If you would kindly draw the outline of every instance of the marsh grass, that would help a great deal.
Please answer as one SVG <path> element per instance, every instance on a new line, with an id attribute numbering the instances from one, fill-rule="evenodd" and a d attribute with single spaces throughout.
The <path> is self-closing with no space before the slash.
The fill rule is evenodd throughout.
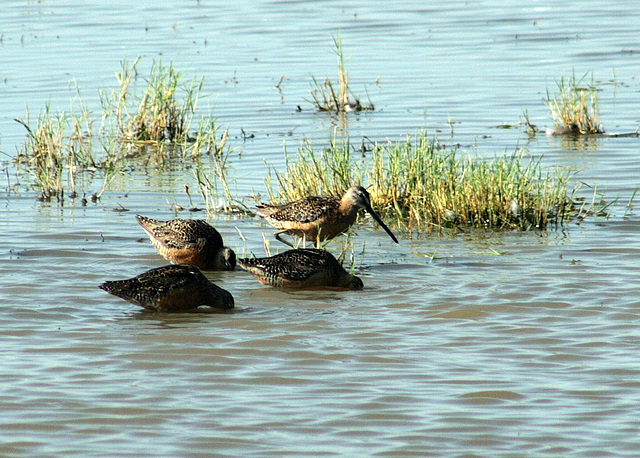
<path id="1" fill-rule="evenodd" d="M 111 91 L 99 91 L 101 112 L 99 118 L 87 109 L 76 86 L 71 98 L 70 112 L 54 112 L 47 104 L 33 123 L 28 110 L 24 119 L 16 119 L 27 131 L 27 138 L 16 159 L 17 164 L 31 174 L 42 200 L 63 199 L 66 190 L 68 196 L 75 196 L 79 178 L 82 189 L 97 172 L 103 179 L 102 188 L 93 194 L 94 200 L 98 199 L 108 188 L 113 179 L 130 168 L 152 166 L 161 168 L 182 159 L 211 156 L 216 158 L 213 176 L 223 177 L 221 182 L 225 194 L 230 194 L 223 171 L 228 155 L 228 134 L 225 130 L 220 136 L 215 117 L 196 114 L 204 79 L 194 78 L 183 83 L 182 75 L 171 65 L 153 62 L 149 76 L 144 79 L 138 75 L 139 58 L 130 66 L 123 60 L 121 70 L 116 73 L 118 88 Z M 203 178 L 201 183 L 212 190 L 214 186 Z M 144 89 L 138 93 L 140 80 Z"/>
<path id="2" fill-rule="evenodd" d="M 587 73 L 577 80 L 573 73 L 568 79 L 561 77 L 557 83 L 557 90 L 552 97 L 547 89 L 546 102 L 555 126 L 549 133 L 556 134 L 600 134 L 605 132 L 599 118 L 599 88 L 595 85 L 593 78 L 585 84 Z"/>
<path id="3" fill-rule="evenodd" d="M 375 109 L 374 105 L 370 102 L 364 103 L 353 93 L 349 84 L 349 76 L 345 64 L 344 52 L 340 31 L 333 40 L 338 61 L 338 81 L 337 88 L 328 76 L 324 81 L 320 81 L 313 75 L 312 80 L 310 93 L 312 98 L 311 103 L 315 106 L 317 110 L 336 113 L 343 113 L 353 111 L 370 111 Z"/>
<path id="4" fill-rule="evenodd" d="M 436 140 L 429 140 L 424 132 L 414 139 L 408 136 L 404 141 L 375 144 L 370 159 L 351 158 L 349 142 L 331 141 L 329 147 L 317 155 L 307 142 L 300 147 L 296 161 L 286 156 L 286 169 L 283 173 L 269 172 L 266 181 L 271 200 L 280 202 L 293 200 L 309 195 L 328 195 L 339 196 L 353 183 L 367 184 L 373 207 L 387 221 L 409 232 L 437 230 L 442 228 L 467 226 L 480 228 L 529 230 L 546 228 L 550 224 L 562 224 L 565 219 L 576 212 L 573 195 L 567 191 L 570 175 L 558 170 L 544 172 L 539 160 L 527 157 L 524 150 L 487 160 L 461 153 L 455 149 L 441 147 Z M 274 175 L 278 185 L 277 193 L 273 191 L 272 182 Z"/>
<path id="5" fill-rule="evenodd" d="M 544 173 L 539 160 L 525 157 L 525 150 L 519 150 L 510 155 L 496 156 L 491 159 L 481 159 L 468 154 L 461 154 L 455 149 L 440 148 L 436 140 L 428 140 L 424 134 L 413 141 L 409 138 L 404 142 L 377 145 L 373 151 L 372 165 L 368 173 L 372 198 L 385 214 L 410 231 L 434 227 L 469 226 L 483 228 L 514 229 L 528 230 L 535 228 L 545 228 L 550 223 L 562 222 L 572 209 L 572 202 L 567 193 L 569 175 L 559 171 Z"/>
<path id="6" fill-rule="evenodd" d="M 197 115 L 198 105 L 202 96 L 203 78 L 194 78 L 186 80 L 181 73 L 171 64 L 153 61 L 148 78 L 143 79 L 139 77 L 137 67 L 140 60 L 139 58 L 130 65 L 125 61 L 121 62 L 122 69 L 115 74 L 119 87 L 110 92 L 100 91 L 101 102 L 103 110 L 103 122 L 111 127 L 111 135 L 119 138 L 121 142 L 137 145 L 149 144 L 153 146 L 152 151 L 164 156 L 177 154 L 183 157 L 219 153 L 225 146 L 226 136 L 217 139 L 218 127 L 212 116 Z"/>
<path id="7" fill-rule="evenodd" d="M 132 90 L 132 82 L 137 81 L 134 77 L 139 59 L 128 68 L 125 61 L 121 72 L 115 73 L 120 87 L 117 93 L 116 118 L 120 135 L 123 140 L 135 142 L 185 142 L 197 101 L 197 96 L 202 85 L 202 81 L 194 82 L 186 87 L 184 97 L 180 103 L 177 93 L 180 87 L 180 74 L 171 66 L 165 67 L 161 63 L 153 62 L 146 86 L 140 95 Z"/>
<path id="8" fill-rule="evenodd" d="M 351 148 L 348 142 L 337 142 L 334 137 L 330 142 L 329 146 L 317 155 L 308 141 L 304 141 L 298 149 L 296 157 L 292 158 L 285 148 L 285 173 L 278 173 L 268 168 L 265 184 L 271 201 L 288 202 L 312 195 L 328 195 L 340 197 L 352 183 L 361 183 L 364 178 L 364 163 L 351 160 Z M 277 192 L 273 189 L 272 180 L 274 176 L 278 186 Z"/>
<path id="9" fill-rule="evenodd" d="M 207 174 L 201 166 L 194 169 L 194 174 L 198 184 L 199 191 L 205 203 L 205 206 L 208 214 L 223 212 L 231 212 L 233 199 L 227 180 L 226 165 L 224 161 L 216 161 L 213 167 L 213 173 Z"/>
<path id="10" fill-rule="evenodd" d="M 75 115 L 63 112 L 53 113 L 48 105 L 40 112 L 32 128 L 29 110 L 24 119 L 15 119 L 27 130 L 27 139 L 23 147 L 19 152 L 16 161 L 20 165 L 24 165 L 33 176 L 40 193 L 40 199 L 49 201 L 54 197 L 63 200 L 65 188 L 75 195 L 77 175 L 95 166 L 95 160 L 92 154 L 91 136 L 84 132 L 85 128 L 91 129 L 92 124 L 87 111 L 83 106 L 82 114 Z"/>

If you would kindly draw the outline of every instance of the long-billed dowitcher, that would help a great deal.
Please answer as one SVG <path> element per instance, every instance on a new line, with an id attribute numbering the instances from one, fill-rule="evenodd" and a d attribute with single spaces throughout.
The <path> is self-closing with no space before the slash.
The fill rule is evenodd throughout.
<path id="1" fill-rule="evenodd" d="M 240 267 L 254 275 L 261 284 L 279 287 L 292 288 L 333 287 L 351 289 L 363 289 L 363 283 L 361 279 L 346 272 L 333 255 L 325 250 L 308 248 L 310 249 L 293 249 L 270 257 L 260 258 L 241 258 L 237 260 Z"/>
<path id="2" fill-rule="evenodd" d="M 131 279 L 115 281 L 106 281 L 98 287 L 112 294 L 150 310 L 170 312 L 187 310 L 203 306 L 224 309 L 234 308 L 234 299 L 230 293 L 209 281 L 197 267 L 184 265 L 169 265 L 163 267 L 152 269 Z"/>
<path id="3" fill-rule="evenodd" d="M 236 256 L 232 249 L 223 246 L 223 240 L 219 232 L 205 221 L 201 220 L 179 219 L 167 221 L 160 221 L 138 215 L 136 219 L 148 235 L 151 241 L 159 253 L 166 259 L 175 264 L 192 265 L 204 270 L 233 270 L 236 265 Z"/>
<path id="4" fill-rule="evenodd" d="M 399 243 L 397 238 L 385 224 L 371 206 L 369 193 L 362 186 L 351 186 L 340 199 L 326 196 L 312 196 L 281 205 L 269 205 L 265 204 L 257 206 L 257 213 L 278 230 L 275 234 L 276 239 L 293 247 L 291 243 L 283 239 L 279 236 L 284 233 L 308 240 L 315 240 L 318 246 L 320 241 L 332 239 L 346 231 L 355 222 L 359 209 L 365 209 L 387 233 L 395 243 Z"/>

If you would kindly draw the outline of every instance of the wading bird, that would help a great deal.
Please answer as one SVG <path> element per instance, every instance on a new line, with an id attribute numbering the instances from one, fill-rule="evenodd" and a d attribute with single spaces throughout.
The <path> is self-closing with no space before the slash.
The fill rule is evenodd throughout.
<path id="1" fill-rule="evenodd" d="M 363 289 L 363 283 L 360 278 L 349 274 L 340 264 L 331 253 L 323 249 L 293 249 L 270 257 L 260 258 L 238 258 L 238 265 L 255 276 L 261 284 L 279 287 L 294 288 L 332 287 L 350 289 Z"/>
<path id="2" fill-rule="evenodd" d="M 287 234 L 307 240 L 315 240 L 318 247 L 321 241 L 332 239 L 348 230 L 355 221 L 359 210 L 364 208 L 387 233 L 395 243 L 399 243 L 397 238 L 385 224 L 371 206 L 369 193 L 362 186 L 351 186 L 340 199 L 335 197 L 321 196 L 312 196 L 281 205 L 271 205 L 265 204 L 257 206 L 257 213 L 278 230 L 275 234 L 276 239 L 288 245 L 294 247 L 291 243 L 281 238 L 280 234 Z"/>
<path id="3" fill-rule="evenodd" d="M 205 221 L 201 220 L 179 219 L 167 221 L 160 221 L 138 215 L 136 219 L 148 235 L 151 241 L 159 253 L 166 259 L 175 264 L 192 265 L 204 270 L 234 270 L 236 265 L 236 256 L 232 249 L 223 246 L 223 240 L 219 232 Z"/>
<path id="4" fill-rule="evenodd" d="M 230 293 L 209 281 L 197 267 L 182 265 L 170 265 L 153 269 L 130 279 L 105 282 L 98 286 L 109 293 L 153 311 L 171 312 L 188 310 L 203 306 L 222 309 L 230 309 L 234 307 L 234 299 Z"/>

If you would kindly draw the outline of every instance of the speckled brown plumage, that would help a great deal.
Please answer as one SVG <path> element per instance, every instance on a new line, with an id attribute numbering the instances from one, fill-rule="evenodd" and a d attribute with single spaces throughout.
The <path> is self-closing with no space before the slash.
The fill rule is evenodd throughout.
<path id="1" fill-rule="evenodd" d="M 260 258 L 242 258 L 237 260 L 240 267 L 254 275 L 260 283 L 271 286 L 291 288 L 334 287 L 350 289 L 363 289 L 363 284 L 359 277 L 348 274 L 331 253 L 325 250 L 317 249 L 293 249 L 270 257 Z"/>
<path id="2" fill-rule="evenodd" d="M 394 235 L 371 207 L 369 194 L 362 186 L 352 186 L 345 193 L 341 199 L 335 197 L 319 196 L 312 196 L 281 205 L 269 205 L 265 204 L 257 206 L 257 213 L 273 226 L 280 230 L 276 234 L 277 239 L 292 246 L 289 242 L 278 237 L 284 233 L 297 237 L 320 242 L 331 239 L 345 232 L 355 222 L 359 209 L 366 209 L 372 216 L 397 244 L 398 242 Z"/>
<path id="3" fill-rule="evenodd" d="M 219 232 L 205 221 L 201 220 L 178 219 L 167 221 L 160 221 L 137 215 L 136 219 L 148 235 L 151 241 L 159 253 L 166 259 L 175 264 L 193 265 L 204 270 L 233 270 L 236 265 L 236 255 L 230 248 L 223 246 L 223 240 Z"/>
<path id="4" fill-rule="evenodd" d="M 187 310 L 203 306 L 224 309 L 234 308 L 234 299 L 230 293 L 209 281 L 196 266 L 170 265 L 153 269 L 127 280 L 107 281 L 99 285 L 100 288 L 114 295 L 139 305 L 149 310 L 170 312 Z"/>

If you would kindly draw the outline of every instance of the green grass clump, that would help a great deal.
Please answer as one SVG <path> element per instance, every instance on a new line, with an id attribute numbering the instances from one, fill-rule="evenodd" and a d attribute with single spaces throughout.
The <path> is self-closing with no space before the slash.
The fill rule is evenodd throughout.
<path id="1" fill-rule="evenodd" d="M 35 183 L 39 190 L 41 200 L 50 200 L 54 197 L 59 199 L 63 198 L 65 186 L 73 194 L 76 188 L 76 178 L 79 173 L 95 165 L 94 157 L 91 153 L 91 136 L 84 133 L 82 129 L 91 127 L 91 122 L 88 118 L 86 110 L 80 115 L 71 115 L 64 112 L 52 113 L 48 105 L 39 114 L 34 126 L 32 129 L 28 112 L 25 120 L 15 119 L 27 129 L 27 139 L 23 147 L 19 152 L 16 161 L 19 165 L 24 165 L 34 177 Z"/>
<path id="2" fill-rule="evenodd" d="M 349 85 L 349 76 L 345 66 L 343 47 L 340 32 L 334 40 L 335 51 L 338 58 L 338 85 L 337 89 L 328 77 L 321 83 L 312 75 L 312 88 L 310 92 L 313 105 L 320 111 L 324 111 L 336 113 L 342 113 L 353 111 L 374 110 L 374 106 L 371 102 L 363 104 L 359 98 L 353 94 Z"/>
<path id="3" fill-rule="evenodd" d="M 318 156 L 306 142 L 299 150 L 297 161 L 291 161 L 287 156 L 286 171 L 275 174 L 278 184 L 277 198 L 271 186 L 271 174 L 266 179 L 272 201 L 289 201 L 309 195 L 329 195 L 340 196 L 353 182 L 368 186 L 373 206 L 387 221 L 409 231 L 427 231 L 443 227 L 468 226 L 481 228 L 526 230 L 546 227 L 552 223 L 560 223 L 573 211 L 574 205 L 571 196 L 567 192 L 569 176 L 561 172 L 543 173 L 540 161 L 526 157 L 522 149 L 513 154 L 487 160 L 461 154 L 455 149 L 441 148 L 436 140 L 429 140 L 423 132 L 415 141 L 411 138 L 395 143 L 375 144 L 370 159 L 351 159 L 348 141 L 338 144 L 334 141 Z"/>
<path id="4" fill-rule="evenodd" d="M 203 81 L 194 79 L 184 84 L 179 72 L 171 65 L 167 67 L 154 62 L 141 94 L 136 92 L 138 58 L 130 67 L 123 61 L 121 72 L 115 73 L 120 87 L 110 92 L 100 91 L 101 114 L 98 119 L 85 106 L 77 90 L 71 101 L 71 111 L 54 113 L 48 105 L 41 111 L 33 126 L 27 110 L 26 119 L 15 119 L 27 129 L 27 138 L 15 161 L 31 174 L 43 200 L 51 200 L 52 196 L 62 201 L 66 190 L 70 196 L 76 195 L 76 179 L 97 172 L 105 179 L 102 189 L 91 197 L 98 199 L 113 178 L 137 161 L 143 165 L 167 165 L 172 158 L 198 157 L 202 155 L 221 156 L 222 163 L 226 162 L 228 151 L 226 131 L 219 135 L 215 119 L 211 116 L 197 115 L 196 111 Z M 215 164 L 217 175 L 221 173 Z"/>
<path id="5" fill-rule="evenodd" d="M 310 143 L 306 140 L 298 150 L 297 157 L 293 161 L 285 149 L 285 162 L 286 170 L 284 174 L 275 172 L 275 176 L 278 184 L 277 194 L 273 189 L 270 169 L 265 181 L 268 193 L 271 201 L 288 202 L 312 195 L 326 195 L 341 196 L 352 183 L 359 183 L 363 181 L 364 175 L 363 163 L 351 161 L 351 149 L 348 142 L 336 142 L 334 138 L 328 147 L 323 150 L 318 158 Z"/>
<path id="6" fill-rule="evenodd" d="M 550 110 L 555 127 L 549 132 L 559 134 L 595 134 L 604 133 L 604 129 L 599 119 L 599 90 L 593 80 L 583 87 L 586 74 L 577 81 L 574 73 L 568 80 L 563 77 L 557 82 L 557 92 L 551 97 L 547 91 L 546 103 Z"/>
<path id="7" fill-rule="evenodd" d="M 543 173 L 539 160 L 524 157 L 524 150 L 519 150 L 512 154 L 487 160 L 461 154 L 456 149 L 441 149 L 436 142 L 423 135 L 414 142 L 410 140 L 393 144 L 377 145 L 373 151 L 373 164 L 369 173 L 372 197 L 388 216 L 402 223 L 409 230 L 422 230 L 428 226 L 442 227 L 461 225 L 476 227 L 527 230 L 535 228 L 545 228 L 551 222 L 559 222 L 571 211 L 572 203 L 567 194 L 568 176 L 560 171 L 555 174 Z"/>
<path id="8" fill-rule="evenodd" d="M 156 151 L 165 155 L 178 151 L 183 155 L 216 154 L 226 146 L 217 139 L 218 130 L 214 118 L 196 115 L 205 78 L 184 81 L 180 72 L 171 65 L 166 66 L 159 62 L 153 62 L 149 75 L 141 91 L 136 91 L 138 78 L 137 66 L 139 59 L 130 66 L 124 60 L 121 71 L 115 74 L 120 87 L 109 95 L 102 91 L 103 120 L 107 120 L 110 125 L 115 124 L 115 135 L 123 142 L 154 145 Z"/>

